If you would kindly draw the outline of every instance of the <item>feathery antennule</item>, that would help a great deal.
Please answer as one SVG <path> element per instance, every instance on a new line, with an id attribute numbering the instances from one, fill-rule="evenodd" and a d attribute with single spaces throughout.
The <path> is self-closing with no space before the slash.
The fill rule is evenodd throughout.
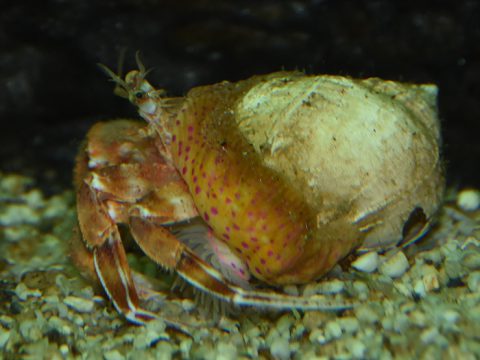
<path id="1" fill-rule="evenodd" d="M 146 69 L 141 59 L 141 55 L 140 51 L 137 51 L 135 55 L 135 58 L 137 66 L 139 70 L 140 75 L 142 79 L 146 79 L 145 78 L 150 72 L 154 70 L 154 68 L 152 68 Z"/>
<path id="2" fill-rule="evenodd" d="M 114 89 L 114 94 L 123 98 L 129 99 L 128 87 L 126 82 L 118 75 L 114 73 L 111 69 L 104 65 L 105 64 L 98 63 L 97 65 L 105 72 L 108 77 L 110 77 L 110 81 L 113 81 L 116 85 Z"/>

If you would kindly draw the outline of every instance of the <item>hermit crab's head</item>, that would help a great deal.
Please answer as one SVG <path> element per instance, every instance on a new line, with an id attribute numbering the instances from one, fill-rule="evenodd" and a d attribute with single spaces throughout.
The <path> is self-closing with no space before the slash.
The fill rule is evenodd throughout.
<path id="1" fill-rule="evenodd" d="M 119 96 L 127 99 L 138 108 L 141 114 L 152 115 L 157 112 L 157 107 L 161 98 L 165 93 L 165 91 L 161 89 L 155 89 L 146 79 L 147 74 L 152 70 L 147 70 L 141 61 L 138 52 L 136 55 L 136 59 L 138 70 L 133 70 L 127 73 L 124 79 L 122 78 L 121 73 L 117 74 L 103 64 L 98 64 L 107 74 L 116 85 L 114 93 Z"/>

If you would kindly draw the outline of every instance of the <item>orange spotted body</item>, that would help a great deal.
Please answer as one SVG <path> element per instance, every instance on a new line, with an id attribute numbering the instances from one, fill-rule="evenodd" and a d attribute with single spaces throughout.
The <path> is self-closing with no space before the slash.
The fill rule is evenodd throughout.
<path id="1" fill-rule="evenodd" d="M 170 119 L 167 125 L 170 150 L 173 162 L 188 185 L 191 194 L 200 214 L 213 230 L 215 235 L 224 242 L 247 264 L 250 271 L 255 277 L 267 282 L 276 283 L 281 274 L 287 272 L 302 255 L 309 233 L 308 219 L 305 215 L 306 209 L 297 193 L 286 191 L 279 175 L 262 167 L 253 151 L 236 135 L 231 113 L 225 112 L 224 106 L 234 106 L 232 102 L 243 89 L 232 84 L 222 83 L 213 88 L 197 88 L 190 93 L 177 114 Z"/>

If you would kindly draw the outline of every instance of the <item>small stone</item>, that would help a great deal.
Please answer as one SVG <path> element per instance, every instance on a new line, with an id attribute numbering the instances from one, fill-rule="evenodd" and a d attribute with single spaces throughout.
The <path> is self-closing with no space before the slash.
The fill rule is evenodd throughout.
<path id="1" fill-rule="evenodd" d="M 76 311 L 80 313 L 89 313 L 93 311 L 95 303 L 92 300 L 78 297 L 74 296 L 69 296 L 65 297 L 63 302 L 69 307 Z"/>
<path id="2" fill-rule="evenodd" d="M 335 339 L 341 337 L 342 333 L 343 333 L 342 329 L 337 321 L 331 321 L 326 324 L 325 331 L 325 333 L 327 340 Z"/>
<path id="3" fill-rule="evenodd" d="M 124 360 L 125 358 L 125 356 L 121 354 L 118 350 L 112 350 L 104 353 L 104 356 L 105 360 Z"/>
<path id="4" fill-rule="evenodd" d="M 69 353 L 69 349 L 68 345 L 64 344 L 63 344 L 59 346 L 59 350 L 63 357 L 65 358 L 67 357 Z"/>
<path id="5" fill-rule="evenodd" d="M 460 316 L 460 315 L 457 311 L 450 309 L 448 309 L 443 312 L 442 317 L 446 323 L 453 324 L 455 323 L 459 320 Z"/>
<path id="6" fill-rule="evenodd" d="M 16 294 L 20 300 L 24 301 L 29 297 L 40 297 L 42 294 L 39 290 L 35 289 L 31 289 L 27 287 L 24 283 L 20 283 L 16 286 L 15 291 Z"/>
<path id="7" fill-rule="evenodd" d="M 270 352 L 273 357 L 273 358 L 281 360 L 286 360 L 290 359 L 291 350 L 290 349 L 288 340 L 283 337 L 280 336 L 273 340 L 270 347 Z"/>
<path id="8" fill-rule="evenodd" d="M 365 344 L 363 344 L 360 340 L 354 339 L 349 339 L 347 343 L 348 349 L 349 349 L 352 356 L 356 359 L 362 359 L 365 357 L 365 353 L 367 349 Z"/>
<path id="9" fill-rule="evenodd" d="M 403 275 L 409 267 L 408 260 L 402 251 L 398 251 L 397 253 L 391 256 L 386 258 L 381 264 L 379 269 L 382 274 L 390 277 L 391 278 L 397 278 Z"/>
<path id="10" fill-rule="evenodd" d="M 297 296 L 299 295 L 299 291 L 297 286 L 293 285 L 287 285 L 283 287 L 283 291 L 287 294 L 295 296 Z"/>
<path id="11" fill-rule="evenodd" d="M 360 322 L 364 322 L 369 324 L 373 324 L 379 322 L 379 315 L 368 305 L 361 305 L 356 308 L 355 309 L 355 313 L 357 318 Z"/>
<path id="12" fill-rule="evenodd" d="M 359 328 L 359 322 L 356 318 L 352 317 L 346 317 L 342 318 L 339 318 L 337 321 L 339 325 L 344 333 L 350 333 L 348 334 L 355 333 Z"/>
<path id="13" fill-rule="evenodd" d="M 471 253 L 467 254 L 462 258 L 462 262 L 468 269 L 473 270 L 480 270 L 480 253 L 476 252 L 475 253 Z"/>
<path id="14" fill-rule="evenodd" d="M 467 278 L 467 285 L 468 287 L 471 292 L 480 292 L 480 271 L 474 271 L 469 274 Z"/>
<path id="15" fill-rule="evenodd" d="M 379 264 L 379 256 L 377 252 L 373 251 L 364 254 L 360 256 L 354 261 L 351 263 L 352 267 L 359 271 L 363 272 L 370 273 L 376 270 Z"/>
<path id="16" fill-rule="evenodd" d="M 420 334 L 420 339 L 423 343 L 428 344 L 434 342 L 439 335 L 439 332 L 437 328 L 435 327 L 431 327 L 426 329 Z"/>
<path id="17" fill-rule="evenodd" d="M 474 211 L 478 209 L 480 205 L 480 193 L 478 190 L 474 189 L 465 189 L 460 192 L 457 196 L 457 204 L 462 210 L 467 211 Z"/>
<path id="18" fill-rule="evenodd" d="M 6 329 L 5 329 L 2 327 L 0 327 L 0 349 L 3 349 L 8 341 L 10 337 L 10 330 Z"/>
<path id="19" fill-rule="evenodd" d="M 366 300 L 368 297 L 370 291 L 369 290 L 368 286 L 362 281 L 354 281 L 353 284 L 353 291 L 360 300 Z"/>
<path id="20" fill-rule="evenodd" d="M 309 337 L 309 341 L 312 343 L 314 343 L 325 344 L 327 341 L 324 331 L 325 330 L 317 328 L 319 329 L 315 329 L 310 333 Z"/>
<path id="21" fill-rule="evenodd" d="M 157 345 L 155 349 L 156 353 L 156 360 L 168 360 L 172 359 L 172 357 L 174 350 L 173 345 L 168 342 L 164 341 L 160 341 Z"/>
<path id="22" fill-rule="evenodd" d="M 342 281 L 338 280 L 332 280 L 330 281 L 326 281 L 318 284 L 317 289 L 317 293 L 326 294 L 335 294 L 339 293 L 343 291 L 345 287 L 345 285 Z"/>

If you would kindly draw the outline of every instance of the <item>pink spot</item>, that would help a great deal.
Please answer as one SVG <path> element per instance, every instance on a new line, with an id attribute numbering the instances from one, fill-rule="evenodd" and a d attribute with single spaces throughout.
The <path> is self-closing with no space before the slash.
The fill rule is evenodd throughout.
<path id="1" fill-rule="evenodd" d="M 176 140 L 176 135 L 173 135 L 172 138 L 172 142 L 175 142 Z"/>
<path id="2" fill-rule="evenodd" d="M 204 215 L 205 222 L 206 220 L 208 223 L 209 219 L 209 216 L 207 212 L 205 212 Z"/>
<path id="3" fill-rule="evenodd" d="M 236 247 L 235 250 L 239 253 L 241 254 L 242 252 L 242 250 L 238 247 Z"/>
<path id="4" fill-rule="evenodd" d="M 249 219 L 253 219 L 254 217 L 254 215 L 252 211 L 249 211 L 248 210 L 247 215 Z"/>
<path id="5" fill-rule="evenodd" d="M 186 152 L 188 153 L 191 149 L 190 145 L 189 147 L 188 145 L 185 149 Z"/>
<path id="6" fill-rule="evenodd" d="M 232 202 L 232 201 L 228 196 L 225 200 L 226 204 L 231 204 Z"/>
<path id="7" fill-rule="evenodd" d="M 202 174 L 202 178 L 206 179 L 204 178 L 206 178 L 206 174 L 204 171 Z"/>
<path id="8" fill-rule="evenodd" d="M 241 199 L 240 198 L 240 193 L 236 192 L 234 195 L 237 200 Z"/>
<path id="9" fill-rule="evenodd" d="M 222 235 L 224 239 L 229 240 L 230 238 L 231 237 L 227 234 L 225 233 Z"/>
<path id="10" fill-rule="evenodd" d="M 180 121 L 178 120 L 176 120 L 176 124 L 177 126 L 180 125 Z"/>
<path id="11" fill-rule="evenodd" d="M 268 254 L 269 257 L 273 256 L 273 251 L 271 250 L 269 250 L 267 254 Z"/>
<path id="12" fill-rule="evenodd" d="M 268 227 L 267 224 L 263 224 L 262 226 L 262 230 L 265 231 L 266 231 Z"/>
<path id="13" fill-rule="evenodd" d="M 263 258 L 260 259 L 260 260 L 263 265 L 267 264 L 266 263 L 266 260 Z"/>
<path id="14" fill-rule="evenodd" d="M 191 133 L 193 132 L 194 128 L 192 125 L 189 125 L 188 128 L 188 132 Z"/>
<path id="15" fill-rule="evenodd" d="M 247 243 L 246 242 L 242 242 L 241 244 L 244 249 L 248 249 L 249 247 Z"/>
<path id="16" fill-rule="evenodd" d="M 240 227 L 236 224 L 234 222 L 233 227 L 235 230 L 240 230 Z"/>
<path id="17" fill-rule="evenodd" d="M 195 164 L 195 158 L 192 158 L 191 163 L 194 164 Z"/>
<path id="18" fill-rule="evenodd" d="M 195 189 L 195 194 L 199 194 L 201 192 L 201 188 L 198 186 L 196 186 Z"/>
<path id="19" fill-rule="evenodd" d="M 245 275 L 245 271 L 243 269 L 239 269 L 240 273 L 243 275 Z"/>
<path id="20" fill-rule="evenodd" d="M 186 163 L 189 159 L 189 155 L 186 155 L 184 160 Z"/>
<path id="21" fill-rule="evenodd" d="M 185 175 L 187 171 L 187 169 L 188 168 L 184 167 L 182 169 L 182 174 Z"/>
<path id="22" fill-rule="evenodd" d="M 257 242 L 258 240 L 258 238 L 256 237 L 251 237 L 250 240 L 254 242 Z"/>
<path id="23" fill-rule="evenodd" d="M 232 217 L 234 217 L 235 219 L 236 215 L 236 212 L 232 210 L 231 213 Z"/>
<path id="24" fill-rule="evenodd" d="M 193 178 L 193 182 L 196 183 L 198 179 L 197 176 L 194 176 Z"/>
<path id="25" fill-rule="evenodd" d="M 232 268 L 236 269 L 236 267 L 235 263 L 231 262 L 230 264 Z"/>
<path id="26" fill-rule="evenodd" d="M 225 232 L 230 232 L 231 230 L 232 229 L 228 226 L 226 226 L 225 230 L 227 231 Z"/>
<path id="27" fill-rule="evenodd" d="M 218 209 L 215 207 L 211 207 L 211 214 L 213 215 L 217 215 L 218 213 Z M 214 193 L 212 196 L 215 195 Z"/>
<path id="28" fill-rule="evenodd" d="M 255 271 L 259 274 L 261 274 L 261 273 L 258 267 L 255 267 Z"/>
<path id="29" fill-rule="evenodd" d="M 183 144 L 181 140 L 178 144 L 178 156 L 181 156 L 182 152 L 182 150 Z"/>

